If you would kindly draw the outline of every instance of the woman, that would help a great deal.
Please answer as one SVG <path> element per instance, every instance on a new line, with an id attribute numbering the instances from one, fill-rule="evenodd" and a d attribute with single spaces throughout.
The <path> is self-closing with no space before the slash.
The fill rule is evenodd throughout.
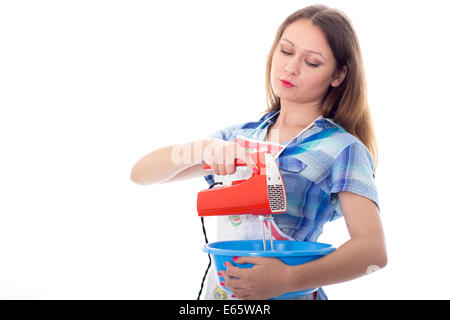
<path id="1" fill-rule="evenodd" d="M 287 266 L 278 259 L 255 257 L 235 257 L 235 262 L 255 264 L 251 269 L 241 269 L 228 262 L 226 271 L 219 274 L 224 280 L 222 284 L 234 294 L 230 297 L 214 284 L 215 277 L 210 275 L 207 298 L 268 299 L 286 293 L 352 280 L 386 265 L 387 259 L 383 231 L 379 215 L 378 198 L 374 180 L 374 172 L 377 156 L 375 138 L 368 105 L 361 53 L 356 35 L 348 18 L 340 11 L 319 5 L 304 8 L 293 13 L 279 27 L 266 65 L 266 90 L 269 107 L 260 121 L 238 124 L 218 131 L 208 139 L 183 145 L 171 146 L 157 150 L 139 160 L 132 170 L 132 180 L 141 184 L 175 181 L 205 175 L 204 164 L 210 165 L 214 174 L 204 177 L 210 185 L 221 176 L 235 174 L 234 158 L 239 158 L 245 161 L 251 169 L 257 170 L 255 162 L 243 148 L 233 142 L 238 135 L 253 139 L 282 144 L 283 148 L 277 159 L 286 189 L 288 203 L 286 215 L 275 215 L 274 227 L 283 238 L 300 241 L 316 241 L 325 223 L 343 216 L 351 238 L 331 254 L 320 259 L 298 266 Z M 252 236 L 240 225 L 256 223 L 248 217 L 236 223 L 219 220 L 223 238 L 247 239 Z M 327 299 L 321 287 L 318 292 L 302 297 L 304 299 Z M 173 161 L 180 150 L 188 151 L 189 161 Z M 202 152 L 194 152 L 200 145 Z"/>

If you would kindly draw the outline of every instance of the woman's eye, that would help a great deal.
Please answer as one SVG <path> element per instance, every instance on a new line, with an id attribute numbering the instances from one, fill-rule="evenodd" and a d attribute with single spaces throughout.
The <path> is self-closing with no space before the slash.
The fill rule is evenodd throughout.
<path id="1" fill-rule="evenodd" d="M 283 50 L 281 50 L 282 53 L 286 55 L 292 55 L 292 53 L 287 52 Z"/>
<path id="2" fill-rule="evenodd" d="M 307 62 L 306 61 L 307 65 L 308 65 L 314 68 L 318 67 L 320 65 L 318 64 L 314 64 Z"/>
<path id="3" fill-rule="evenodd" d="M 307 61 L 306 60 L 306 64 L 311 67 L 316 68 L 320 65 L 318 64 L 314 64 Z M 285 55 L 288 55 L 289 56 L 293 54 L 294 53 L 287 52 L 282 49 L 279 51 Z"/>

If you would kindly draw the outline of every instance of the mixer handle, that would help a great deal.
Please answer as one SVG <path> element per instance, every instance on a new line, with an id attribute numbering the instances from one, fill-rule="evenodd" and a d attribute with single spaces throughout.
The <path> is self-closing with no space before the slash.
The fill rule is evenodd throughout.
<path id="1" fill-rule="evenodd" d="M 271 152 L 264 151 L 260 151 L 258 152 L 254 152 L 250 154 L 253 159 L 257 164 L 258 170 L 265 166 L 265 154 Z M 236 158 L 234 162 L 235 166 L 247 166 L 246 162 L 243 161 L 243 160 Z M 206 165 L 202 168 L 206 170 L 211 169 L 213 169 L 208 165 Z"/>
<path id="2" fill-rule="evenodd" d="M 243 161 L 239 159 L 236 158 L 234 162 L 234 165 L 237 166 L 246 166 L 247 164 Z M 203 168 L 203 169 L 208 170 L 208 169 L 212 169 L 209 165 L 205 165 Z"/>

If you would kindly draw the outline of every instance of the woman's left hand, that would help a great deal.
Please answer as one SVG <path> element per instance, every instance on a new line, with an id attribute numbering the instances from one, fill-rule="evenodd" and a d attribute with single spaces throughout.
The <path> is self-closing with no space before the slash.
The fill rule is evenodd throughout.
<path id="1" fill-rule="evenodd" d="M 276 297 L 288 291 L 287 286 L 289 279 L 287 273 L 289 266 L 285 264 L 277 258 L 259 257 L 234 257 L 233 262 L 241 264 L 250 263 L 255 265 L 251 268 L 242 268 L 234 266 L 231 262 L 226 263 L 227 270 L 219 273 L 225 280 L 223 285 L 231 291 L 234 297 L 241 299 L 260 300 Z"/>

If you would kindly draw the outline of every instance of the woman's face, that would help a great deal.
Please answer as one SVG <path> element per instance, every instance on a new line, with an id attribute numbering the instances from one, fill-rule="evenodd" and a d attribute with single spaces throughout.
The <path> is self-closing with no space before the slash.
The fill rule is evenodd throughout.
<path id="1" fill-rule="evenodd" d="M 273 56 L 271 68 L 271 81 L 272 87 L 276 95 L 282 100 L 286 100 L 298 103 L 305 103 L 313 101 L 320 101 L 326 93 L 330 85 L 337 86 L 341 83 L 345 76 L 345 72 L 341 74 L 339 78 L 336 77 L 335 70 L 336 63 L 333 55 L 325 36 L 319 27 L 315 26 L 308 19 L 300 19 L 287 26 L 283 33 Z M 292 83 L 293 87 L 284 86 L 281 80 L 286 80 Z"/>

